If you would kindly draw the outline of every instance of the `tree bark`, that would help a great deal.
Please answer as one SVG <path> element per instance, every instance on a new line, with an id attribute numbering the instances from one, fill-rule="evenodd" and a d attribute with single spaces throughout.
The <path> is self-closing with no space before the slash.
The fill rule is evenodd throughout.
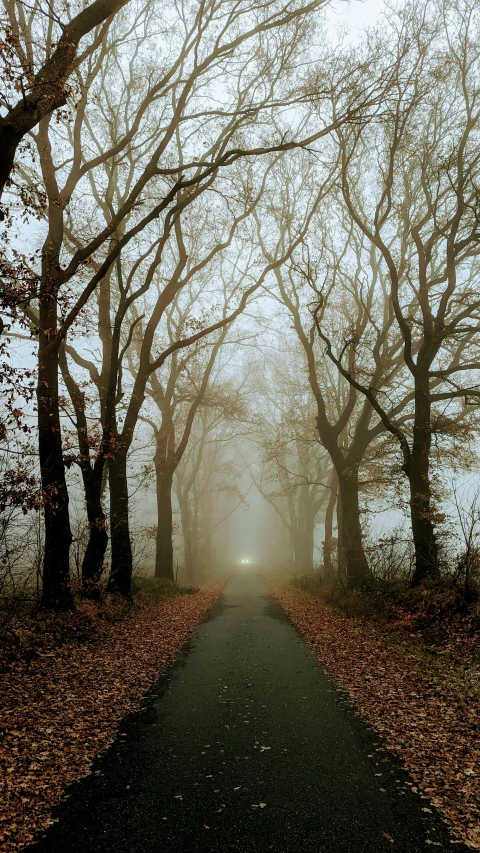
<path id="1" fill-rule="evenodd" d="M 346 581 L 346 572 L 345 555 L 344 550 L 341 546 L 343 539 L 343 518 L 341 494 L 339 489 L 337 496 L 336 508 L 337 528 L 337 572 L 339 580 Z"/>
<path id="2" fill-rule="evenodd" d="M 58 394 L 58 350 L 48 348 L 49 337 L 48 330 L 56 326 L 56 301 L 52 296 L 40 297 L 39 365 L 37 391 L 38 413 L 38 435 L 41 478 L 44 504 L 45 544 L 41 605 L 45 608 L 60 611 L 72 609 L 73 599 L 70 589 L 69 566 L 69 556 L 72 539 L 69 518 L 69 501 L 63 457 Z"/>
<path id="3" fill-rule="evenodd" d="M 207 577 L 211 569 L 213 558 L 213 544 L 212 540 L 213 528 L 213 505 L 211 492 L 203 495 L 202 506 L 202 550 L 204 577 Z"/>
<path id="4" fill-rule="evenodd" d="M 313 574 L 314 552 L 315 512 L 312 497 L 308 494 L 305 504 L 305 515 L 303 529 L 303 574 Z M 307 492 L 308 486 L 303 487 Z"/>
<path id="5" fill-rule="evenodd" d="M 324 570 L 326 575 L 331 575 L 333 572 L 333 563 L 332 559 L 333 549 L 333 520 L 334 512 L 337 501 L 337 493 L 338 483 L 336 473 L 333 468 L 330 485 L 331 489 L 330 495 L 326 509 L 324 530 L 323 557 Z"/>
<path id="6" fill-rule="evenodd" d="M 188 495 L 179 500 L 183 536 L 184 548 L 184 571 L 186 584 L 192 584 L 194 580 L 194 570 L 193 559 L 192 540 L 191 517 Z"/>
<path id="7" fill-rule="evenodd" d="M 174 581 L 172 517 L 172 493 L 173 471 L 170 465 L 156 465 L 156 476 L 157 510 L 158 515 L 157 526 L 155 570 L 155 577 L 162 578 Z"/>
<path id="8" fill-rule="evenodd" d="M 417 387 L 415 395 L 415 415 L 412 448 L 410 463 L 406 471 L 410 488 L 410 505 L 412 532 L 415 549 L 415 568 L 411 583 L 414 587 L 429 579 L 439 578 L 438 549 L 434 530 L 430 476 L 431 422 L 431 405 L 428 387 Z"/>
<path id="9" fill-rule="evenodd" d="M 291 532 L 291 542 L 293 562 L 293 568 L 294 576 L 301 575 L 303 563 L 302 552 L 303 550 L 301 537 L 296 526 Z"/>
<path id="10" fill-rule="evenodd" d="M 129 527 L 129 510 L 127 468 L 127 452 L 122 448 L 116 451 L 115 457 L 109 462 L 111 549 L 111 571 L 107 589 L 111 592 L 117 592 L 127 599 L 131 598 L 131 588 L 133 565 L 133 559 Z"/>
<path id="11" fill-rule="evenodd" d="M 345 567 L 346 580 L 348 588 L 358 588 L 365 582 L 369 575 L 369 568 L 363 546 L 359 507 L 358 470 L 353 466 L 348 466 L 342 473 L 338 473 L 342 515 L 341 528 L 339 532 L 339 555 Z"/>
<path id="12" fill-rule="evenodd" d="M 82 563 L 82 580 L 83 592 L 87 597 L 99 598 L 99 590 L 98 586 L 101 576 L 105 554 L 108 543 L 108 537 L 106 529 L 106 520 L 102 505 L 102 487 L 105 457 L 102 451 L 92 466 L 91 459 L 91 451 L 86 409 L 85 395 L 73 378 L 69 370 L 65 347 L 59 347 L 59 365 L 75 411 L 76 419 L 77 436 L 79 447 L 79 464 L 81 469 L 89 529 L 89 539 Z"/>
<path id="13" fill-rule="evenodd" d="M 16 151 L 21 138 L 19 134 L 15 133 L 14 129 L 10 127 L 0 128 L 0 149 L 2 153 L 0 159 L 0 199 L 5 186 L 9 178 L 14 164 Z M 3 213 L 0 212 L 1 220 L 3 220 Z"/>
<path id="14" fill-rule="evenodd" d="M 103 464 L 101 470 L 96 469 L 83 471 L 83 478 L 88 522 L 90 531 L 89 538 L 82 565 L 82 583 L 84 594 L 95 598 L 99 595 L 98 585 L 101 578 L 105 555 L 108 543 L 108 537 L 106 527 L 106 518 L 102 506 L 102 486 Z"/>
<path id="15" fill-rule="evenodd" d="M 95 0 L 69 22 L 62 26 L 62 33 L 53 52 L 36 74 L 28 90 L 6 115 L 0 117 L 0 149 L 2 153 L 0 160 L 0 198 L 13 167 L 17 148 L 23 137 L 43 119 L 56 109 L 66 104 L 68 93 L 66 83 L 67 78 L 73 71 L 79 43 L 82 38 L 100 24 L 113 16 L 128 0 Z"/>

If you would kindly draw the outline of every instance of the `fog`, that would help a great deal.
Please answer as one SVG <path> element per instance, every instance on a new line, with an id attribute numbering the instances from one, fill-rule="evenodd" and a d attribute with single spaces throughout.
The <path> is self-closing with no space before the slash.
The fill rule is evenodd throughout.
<path id="1" fill-rule="evenodd" d="M 480 607 L 480 3 L 473 0 L 0 0 L 0 566 L 1 850 L 85 853 L 196 851 L 202 853 L 424 851 L 453 844 L 480 851 L 479 647 Z"/>
<path id="2" fill-rule="evenodd" d="M 2 479 L 4 585 L 34 589 L 47 607 L 70 607 L 72 582 L 130 597 L 133 579 L 147 575 L 193 586 L 250 566 L 282 575 L 317 575 L 355 587 L 373 579 L 416 583 L 466 571 L 464 553 L 476 553 L 478 505 L 478 141 L 477 13 L 466 0 L 443 13 L 436 2 L 391 8 L 381 3 L 265 3 L 258 10 L 221 3 L 199 30 L 194 6 L 170 6 L 162 16 L 154 0 L 141 9 L 126 4 L 101 34 L 85 29 L 79 65 L 64 68 L 72 88 L 40 106 L 33 83 L 26 102 L 9 109 L 23 80 L 12 58 L 22 39 L 32 42 L 34 67 L 44 67 L 43 12 L 39 6 L 5 66 L 8 91 L 0 119 L 16 129 L 3 192 Z M 33 126 L 25 105 L 34 101 L 39 114 Z"/>

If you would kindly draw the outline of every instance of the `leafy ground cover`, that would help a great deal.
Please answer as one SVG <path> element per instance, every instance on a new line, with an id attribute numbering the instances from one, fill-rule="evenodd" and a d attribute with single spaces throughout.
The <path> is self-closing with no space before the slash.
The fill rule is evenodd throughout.
<path id="1" fill-rule="evenodd" d="M 272 592 L 298 628 L 333 681 L 349 695 L 359 713 L 385 740 L 387 747 L 402 759 L 420 793 L 427 797 L 449 823 L 455 835 L 472 849 L 480 850 L 480 666 L 471 644 L 463 662 L 460 654 L 443 656 L 418 645 L 401 630 L 400 634 L 338 612 L 307 592 L 274 584 Z"/>
<path id="2" fill-rule="evenodd" d="M 0 851 L 20 850 L 52 822 L 51 809 L 60 799 L 66 787 L 89 772 L 94 759 L 113 742 L 121 719 L 139 707 L 142 698 L 155 680 L 174 659 L 178 651 L 198 625 L 221 591 L 219 585 L 166 598 L 167 591 L 147 585 L 140 595 L 150 603 L 133 609 L 113 602 L 99 607 L 91 602 L 82 602 L 74 614 L 59 616 L 37 614 L 29 620 L 28 627 L 16 628 L 13 634 L 16 642 L 6 647 L 0 661 Z"/>

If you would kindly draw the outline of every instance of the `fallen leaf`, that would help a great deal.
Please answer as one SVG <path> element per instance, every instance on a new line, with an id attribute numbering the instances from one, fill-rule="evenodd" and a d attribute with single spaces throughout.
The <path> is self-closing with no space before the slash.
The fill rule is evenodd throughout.
<path id="1" fill-rule="evenodd" d="M 52 823 L 51 810 L 61 799 L 66 787 L 90 773 L 94 758 L 102 754 L 120 734 L 119 743 L 124 743 L 127 735 L 118 728 L 125 717 L 140 707 L 140 703 L 152 684 L 171 663 L 220 593 L 221 587 L 215 586 L 157 604 L 121 611 L 114 603 L 111 620 L 100 616 L 97 606 L 89 602 L 80 603 L 76 611 L 69 614 L 38 614 L 33 617 L 36 633 L 41 637 L 42 653 L 26 663 L 21 660 L 1 660 L 2 678 L 8 680 L 8 690 L 0 690 L 0 717 L 2 721 L 2 755 L 0 759 L 0 775 L 3 783 L 0 810 L 2 853 L 13 853 L 33 842 Z"/>
<path id="2" fill-rule="evenodd" d="M 325 671 L 340 689 L 346 692 L 356 712 L 385 739 L 386 747 L 399 756 L 413 780 L 403 782 L 424 797 L 442 814 L 456 838 L 472 849 L 480 850 L 480 722 L 478 652 L 478 634 L 461 635 L 457 646 L 454 636 L 445 656 L 429 654 L 427 661 L 422 635 L 415 646 L 416 635 L 408 635 L 406 644 L 389 624 L 374 624 L 347 616 L 323 605 L 319 598 L 291 588 L 272 586 L 272 592 L 302 634 Z M 398 796 L 406 796 L 406 790 L 398 790 Z M 378 757 L 373 753 L 368 753 L 370 760 Z M 447 635 L 454 627 L 446 626 Z"/>

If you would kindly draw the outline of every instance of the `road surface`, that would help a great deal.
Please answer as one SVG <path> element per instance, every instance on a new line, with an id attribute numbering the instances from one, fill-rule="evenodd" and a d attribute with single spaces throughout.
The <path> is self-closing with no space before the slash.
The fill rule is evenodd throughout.
<path id="1" fill-rule="evenodd" d="M 264 583 L 255 573 L 233 576 L 224 593 L 170 672 L 153 686 L 141 710 L 124 721 L 115 745 L 95 763 L 93 774 L 69 789 L 69 796 L 53 813 L 58 822 L 48 830 L 43 840 L 27 849 L 34 853 L 236 853 L 377 853 L 429 853 L 441 847 L 462 853 L 464 845 L 452 846 L 447 829 L 425 800 L 411 791 L 408 776 L 383 748 L 381 739 L 367 728 L 328 679 L 278 604 L 268 596 Z"/>

